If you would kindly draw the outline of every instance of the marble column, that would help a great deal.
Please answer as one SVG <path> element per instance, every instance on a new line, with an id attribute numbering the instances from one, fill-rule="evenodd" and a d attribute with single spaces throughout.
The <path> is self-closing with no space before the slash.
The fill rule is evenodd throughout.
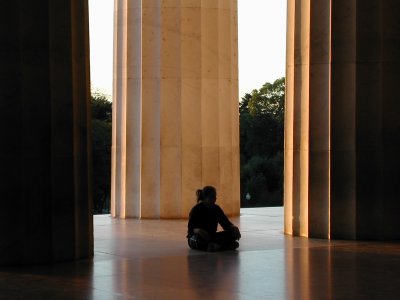
<path id="1" fill-rule="evenodd" d="M 398 239 L 400 205 L 397 199 L 396 182 L 400 181 L 400 160 L 397 155 L 400 149 L 400 103 L 397 99 L 397 86 L 400 79 L 400 21 L 397 16 L 400 12 L 400 3 L 393 0 L 377 1 L 343 0 L 329 1 L 304 0 L 300 1 L 288 0 L 286 124 L 285 153 L 285 232 L 289 234 L 322 238 L 355 239 Z"/>
<path id="2" fill-rule="evenodd" d="M 2 1 L 0 5 L 0 110 L 2 114 L 0 121 L 0 166 L 1 213 L 0 222 L 0 264 L 30 264 L 70 260 L 87 257 L 93 255 L 93 231 L 92 226 L 90 153 L 89 80 L 88 10 L 86 1 L 69 0 L 59 1 L 22 1 Z"/>
<path id="3" fill-rule="evenodd" d="M 190 209 L 195 203 L 195 190 L 205 185 L 214 185 L 217 189 L 219 203 L 229 215 L 239 214 L 239 187 L 238 75 L 237 56 L 237 0 L 208 0 L 200 1 L 180 0 L 115 0 L 114 76 L 112 174 L 112 213 L 113 217 L 156 218 L 187 218 Z"/>

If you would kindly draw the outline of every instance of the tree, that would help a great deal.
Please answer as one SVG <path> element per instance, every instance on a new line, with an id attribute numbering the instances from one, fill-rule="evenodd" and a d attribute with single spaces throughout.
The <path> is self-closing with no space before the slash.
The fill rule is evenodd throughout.
<path id="1" fill-rule="evenodd" d="M 111 177 L 111 155 L 112 121 L 112 104 L 106 95 L 99 93 L 94 93 L 92 96 L 92 134 L 93 156 L 93 201 L 94 213 L 109 213 L 110 205 Z"/>
<path id="2" fill-rule="evenodd" d="M 92 94 L 92 119 L 94 119 L 109 122 L 111 123 L 112 119 L 112 102 L 110 102 L 108 96 L 99 92 L 96 92 Z"/>
<path id="3" fill-rule="evenodd" d="M 284 77 L 274 81 L 274 83 L 266 83 L 258 90 L 253 90 L 251 97 L 248 101 L 249 110 L 252 115 L 260 115 L 264 114 L 269 116 L 278 122 L 282 123 L 284 115 L 284 106 L 285 84 L 285 79 Z"/>
<path id="4" fill-rule="evenodd" d="M 283 197 L 283 170 L 284 114 L 285 79 L 281 78 L 272 83 L 265 83 L 259 90 L 255 89 L 249 94 L 245 94 L 241 101 L 239 106 L 240 118 L 241 174 L 242 206 L 271 206 L 282 205 Z M 250 201 L 244 198 L 248 192 L 251 196 Z"/>

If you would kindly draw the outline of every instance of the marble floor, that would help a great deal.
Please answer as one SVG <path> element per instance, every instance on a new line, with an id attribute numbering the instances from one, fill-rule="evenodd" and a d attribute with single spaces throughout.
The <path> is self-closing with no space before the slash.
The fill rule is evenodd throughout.
<path id="1" fill-rule="evenodd" d="M 93 259 L 52 265 L 0 268 L 0 299 L 144 299 L 148 300 L 167 299 L 213 299 L 236 300 L 285 299 L 400 299 L 400 243 L 394 243 L 315 240 L 285 236 L 282 231 L 283 208 L 264 208 L 260 209 L 242 209 L 241 216 L 231 220 L 241 227 L 242 237 L 238 251 L 205 253 L 188 249 L 185 238 L 186 220 L 119 220 L 104 216 L 94 216 L 95 254 Z"/>

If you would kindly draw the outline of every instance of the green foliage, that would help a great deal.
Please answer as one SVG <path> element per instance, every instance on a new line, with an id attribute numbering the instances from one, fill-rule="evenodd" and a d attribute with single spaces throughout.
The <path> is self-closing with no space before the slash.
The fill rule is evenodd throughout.
<path id="1" fill-rule="evenodd" d="M 242 193 L 241 202 L 242 207 L 261 206 L 275 206 L 283 204 L 283 170 L 284 116 L 285 79 L 281 78 L 272 83 L 266 83 L 258 90 L 253 90 L 251 94 L 247 94 L 243 97 L 239 107 L 240 115 L 240 135 L 241 157 L 241 189 Z M 248 192 L 251 196 L 250 201 L 244 198 Z"/>
<path id="2" fill-rule="evenodd" d="M 96 94 L 92 94 L 92 139 L 93 151 L 93 199 L 94 213 L 109 213 L 110 207 L 111 175 L 111 152 L 112 130 L 112 104 L 104 94 L 94 93 Z"/>
<path id="3" fill-rule="evenodd" d="M 112 118 L 112 102 L 110 102 L 107 95 L 97 92 L 96 92 L 92 94 L 92 119 L 100 120 L 104 121 L 111 122 Z"/>
<path id="4" fill-rule="evenodd" d="M 254 116 L 259 115 L 268 115 L 273 119 L 279 122 L 283 122 L 284 110 L 285 81 L 285 78 L 281 78 L 272 83 L 265 83 L 260 90 L 253 90 L 250 98 L 248 104 L 250 114 Z"/>

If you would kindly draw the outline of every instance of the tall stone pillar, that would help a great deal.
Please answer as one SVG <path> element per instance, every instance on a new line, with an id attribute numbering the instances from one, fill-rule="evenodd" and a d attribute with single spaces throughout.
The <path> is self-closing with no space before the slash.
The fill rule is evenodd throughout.
<path id="1" fill-rule="evenodd" d="M 400 81 L 400 2 L 393 0 L 378 1 L 346 0 L 301 1 L 288 0 L 286 119 L 285 150 L 285 232 L 289 234 L 322 238 L 355 239 L 398 239 L 400 235 L 398 230 L 400 209 L 396 185 L 400 180 L 400 117 L 400 105 L 397 86 Z"/>
<path id="2" fill-rule="evenodd" d="M 116 217 L 157 218 L 185 218 L 195 202 L 195 190 L 205 185 L 214 185 L 217 189 L 219 203 L 229 215 L 238 214 L 240 206 L 239 193 L 238 88 L 237 43 L 237 0 L 178 1 L 146 0 L 115 0 L 114 99 L 112 165 L 112 215 Z"/>
<path id="3" fill-rule="evenodd" d="M 59 1 L 21 1 L 2 1 L 0 5 L 0 109 L 1 113 L 0 124 L 0 189 L 1 193 L 0 242 L 0 264 L 16 264 L 52 262 L 87 257 L 93 254 L 93 239 L 90 182 L 90 145 L 88 109 L 89 105 L 89 75 L 88 14 L 86 1 L 69 0 Z"/>

